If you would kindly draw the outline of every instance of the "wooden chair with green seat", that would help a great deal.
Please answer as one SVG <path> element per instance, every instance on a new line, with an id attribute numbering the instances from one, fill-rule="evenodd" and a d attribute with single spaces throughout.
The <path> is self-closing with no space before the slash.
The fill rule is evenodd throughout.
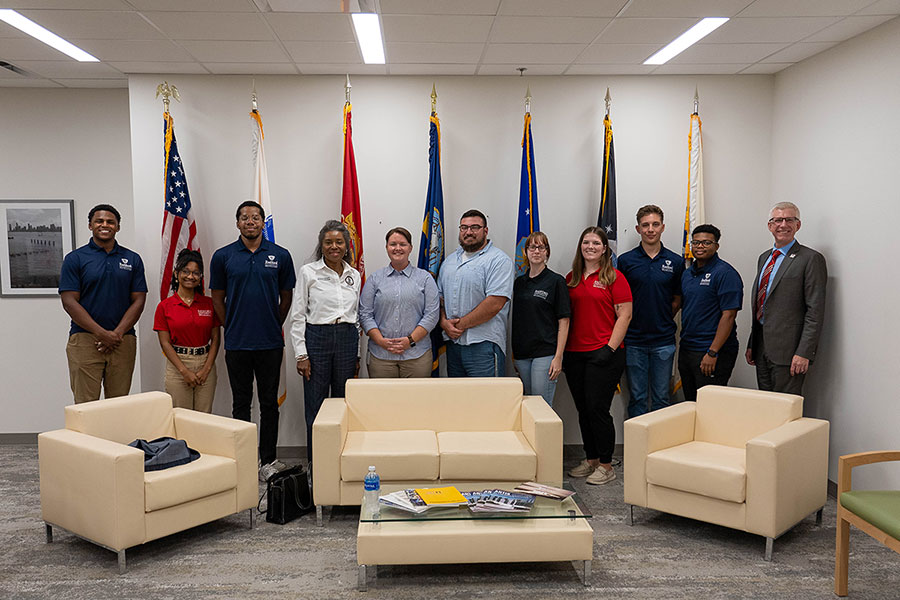
<path id="1" fill-rule="evenodd" d="M 848 596 L 848 586 L 849 531 L 851 524 L 896 552 L 900 553 L 900 490 L 852 490 L 851 479 L 851 472 L 854 467 L 881 462 L 900 461 L 900 451 L 873 451 L 840 456 L 838 468 L 838 489 L 835 575 L 835 594 L 839 596 Z"/>

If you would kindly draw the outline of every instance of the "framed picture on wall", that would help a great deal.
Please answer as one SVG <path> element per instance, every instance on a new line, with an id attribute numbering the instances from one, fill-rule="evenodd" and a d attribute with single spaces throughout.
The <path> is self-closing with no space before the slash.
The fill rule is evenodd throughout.
<path id="1" fill-rule="evenodd" d="M 73 249 L 75 244 L 73 200 L 0 200 L 0 223 L 5 234 L 5 241 L 0 247 L 0 295 L 14 297 L 56 296 L 64 256 Z"/>

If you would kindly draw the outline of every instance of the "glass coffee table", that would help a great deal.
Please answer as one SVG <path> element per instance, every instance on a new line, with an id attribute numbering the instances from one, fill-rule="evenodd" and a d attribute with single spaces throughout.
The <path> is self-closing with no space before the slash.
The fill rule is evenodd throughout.
<path id="1" fill-rule="evenodd" d="M 428 509 L 425 513 L 415 514 L 381 505 L 379 516 L 373 517 L 371 508 L 363 499 L 357 536 L 358 588 L 365 592 L 367 585 L 367 567 L 383 565 L 579 561 L 582 565 L 584 586 L 589 584 L 593 542 L 593 532 L 588 521 L 592 516 L 579 501 L 577 494 L 561 501 L 536 496 L 534 508 L 527 512 L 505 513 L 472 512 L 466 506 Z M 509 483 L 497 484 L 486 483 L 455 485 L 461 491 L 479 491 L 485 489 L 513 489 Z"/>

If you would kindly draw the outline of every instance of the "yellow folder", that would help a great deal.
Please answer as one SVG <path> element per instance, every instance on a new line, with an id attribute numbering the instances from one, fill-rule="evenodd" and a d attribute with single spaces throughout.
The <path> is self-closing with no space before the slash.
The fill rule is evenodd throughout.
<path id="1" fill-rule="evenodd" d="M 427 505 L 459 505 L 467 502 L 465 497 L 453 486 L 437 488 L 420 488 L 415 489 L 416 492 Z"/>

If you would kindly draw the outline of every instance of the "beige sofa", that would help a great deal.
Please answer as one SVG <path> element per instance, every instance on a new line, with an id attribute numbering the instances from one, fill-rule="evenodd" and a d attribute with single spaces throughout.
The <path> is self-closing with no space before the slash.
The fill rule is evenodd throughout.
<path id="1" fill-rule="evenodd" d="M 313 426 L 313 492 L 319 518 L 324 505 L 360 505 L 363 494 L 363 480 L 369 465 L 375 465 L 384 491 L 417 486 L 466 485 L 477 486 L 484 482 L 519 483 L 530 480 L 558 484 L 562 482 L 562 421 L 540 396 L 523 397 L 522 384 L 518 378 L 442 378 L 438 379 L 355 379 L 347 382 L 345 398 L 325 399 Z"/>
<path id="2" fill-rule="evenodd" d="M 826 502 L 829 422 L 802 417 L 802 396 L 718 386 L 707 386 L 699 389 L 696 403 L 686 402 L 627 420 L 624 425 L 624 498 L 629 507 L 629 522 L 635 505 L 737 529 L 767 537 L 765 560 L 771 560 L 773 540 L 816 511 L 817 522 L 821 522 L 821 510 Z"/>
<path id="3" fill-rule="evenodd" d="M 65 428 L 40 434 L 38 438 L 41 506 L 48 542 L 52 542 L 52 527 L 56 526 L 118 553 L 120 573 L 125 570 L 125 549 L 248 509 L 252 528 L 258 490 L 257 473 L 256 425 L 250 423 L 173 407 L 171 397 L 162 392 L 150 392 L 65 407 Z M 126 445 L 137 438 L 151 440 L 163 436 L 184 439 L 190 447 L 200 452 L 200 458 L 188 464 L 159 471 L 144 472 L 144 452 Z"/>

